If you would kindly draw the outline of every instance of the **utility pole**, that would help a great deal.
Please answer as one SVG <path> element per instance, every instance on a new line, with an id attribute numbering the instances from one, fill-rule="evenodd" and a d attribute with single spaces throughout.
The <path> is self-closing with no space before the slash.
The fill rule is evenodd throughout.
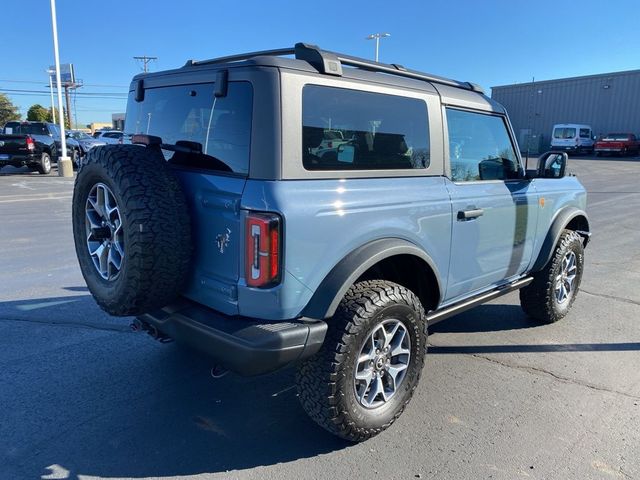
<path id="1" fill-rule="evenodd" d="M 364 39 L 371 40 L 375 39 L 376 43 L 375 44 L 375 61 L 378 62 L 379 56 L 379 46 L 380 38 L 383 38 L 390 37 L 390 33 L 376 33 L 368 35 L 368 36 Z"/>
<path id="2" fill-rule="evenodd" d="M 48 74 L 49 80 L 49 85 L 51 100 L 51 121 L 55 123 L 55 109 L 54 98 L 52 80 L 52 76 L 55 72 L 55 70 L 51 70 L 50 69 L 46 70 L 47 74 Z"/>
<path id="3" fill-rule="evenodd" d="M 144 73 L 148 73 L 148 65 L 151 61 L 155 61 L 159 58 L 157 57 L 152 57 L 144 55 L 142 56 L 134 56 L 133 58 L 138 61 L 141 61 L 142 63 Z"/>
<path id="4" fill-rule="evenodd" d="M 65 84 L 64 87 L 65 98 L 66 104 L 66 118 L 70 129 L 74 128 L 73 127 L 71 120 L 71 107 L 69 91 L 69 85 Z"/>

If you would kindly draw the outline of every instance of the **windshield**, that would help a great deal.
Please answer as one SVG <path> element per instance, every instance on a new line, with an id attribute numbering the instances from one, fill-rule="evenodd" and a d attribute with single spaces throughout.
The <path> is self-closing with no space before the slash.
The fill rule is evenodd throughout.
<path id="1" fill-rule="evenodd" d="M 91 139 L 93 138 L 83 132 L 70 132 L 70 136 L 75 139 L 78 140 L 84 140 Z"/>
<path id="2" fill-rule="evenodd" d="M 574 128 L 556 128 L 554 131 L 554 138 L 559 139 L 570 139 L 575 138 L 576 134 L 576 129 Z"/>
<path id="3" fill-rule="evenodd" d="M 628 134 L 623 134 L 611 133 L 613 134 L 608 134 L 602 139 L 605 141 L 625 141 L 629 140 L 630 135 Z"/>

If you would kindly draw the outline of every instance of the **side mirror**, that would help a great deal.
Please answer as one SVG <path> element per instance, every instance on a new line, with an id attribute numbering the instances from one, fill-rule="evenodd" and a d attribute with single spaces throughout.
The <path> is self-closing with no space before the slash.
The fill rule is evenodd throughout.
<path id="1" fill-rule="evenodd" d="M 567 152 L 549 151 L 540 156 L 538 160 L 538 164 L 536 174 L 536 178 L 561 178 L 565 176 L 566 167 L 568 160 Z"/>

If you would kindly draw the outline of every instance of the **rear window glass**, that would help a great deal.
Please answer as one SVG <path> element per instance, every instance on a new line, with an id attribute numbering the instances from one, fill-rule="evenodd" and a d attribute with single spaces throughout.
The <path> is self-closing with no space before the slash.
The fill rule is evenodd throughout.
<path id="1" fill-rule="evenodd" d="M 559 139 L 571 139 L 576 137 L 576 129 L 574 128 L 556 128 L 554 131 L 554 138 Z"/>
<path id="2" fill-rule="evenodd" d="M 163 150 L 166 159 L 173 163 L 199 168 L 216 170 L 247 175 L 249 168 L 253 91 L 250 82 L 229 82 L 227 97 L 214 98 L 214 83 L 153 88 L 145 89 L 145 99 L 141 102 L 136 102 L 132 91 L 130 94 L 125 122 L 125 134 L 146 134 L 161 137 L 163 144 L 182 147 L 181 151 Z"/>
<path id="3" fill-rule="evenodd" d="M 303 108 L 302 150 L 304 168 L 308 170 L 373 170 L 396 169 L 423 169 L 428 167 L 430 162 L 429 133 L 426 102 L 418 99 L 330 87 L 308 85 L 303 88 Z"/>
<path id="4" fill-rule="evenodd" d="M 48 135 L 49 132 L 45 124 L 41 123 L 34 123 L 32 124 L 21 124 L 11 127 L 14 134 L 33 135 Z"/>
<path id="5" fill-rule="evenodd" d="M 602 139 L 605 141 L 625 141 L 632 140 L 632 136 L 629 134 L 608 134 Z"/>

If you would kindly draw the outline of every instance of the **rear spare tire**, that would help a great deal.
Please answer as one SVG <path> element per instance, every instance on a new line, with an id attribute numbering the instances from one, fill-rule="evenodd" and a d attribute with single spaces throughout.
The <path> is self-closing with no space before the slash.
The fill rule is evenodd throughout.
<path id="1" fill-rule="evenodd" d="M 76 252 L 82 273 L 90 291 L 101 308 L 111 315 L 124 316 L 141 314 L 165 305 L 178 295 L 188 276 L 192 248 L 190 219 L 186 199 L 181 187 L 160 151 L 136 145 L 109 145 L 94 148 L 87 155 L 76 178 L 72 208 L 73 230 Z"/>

